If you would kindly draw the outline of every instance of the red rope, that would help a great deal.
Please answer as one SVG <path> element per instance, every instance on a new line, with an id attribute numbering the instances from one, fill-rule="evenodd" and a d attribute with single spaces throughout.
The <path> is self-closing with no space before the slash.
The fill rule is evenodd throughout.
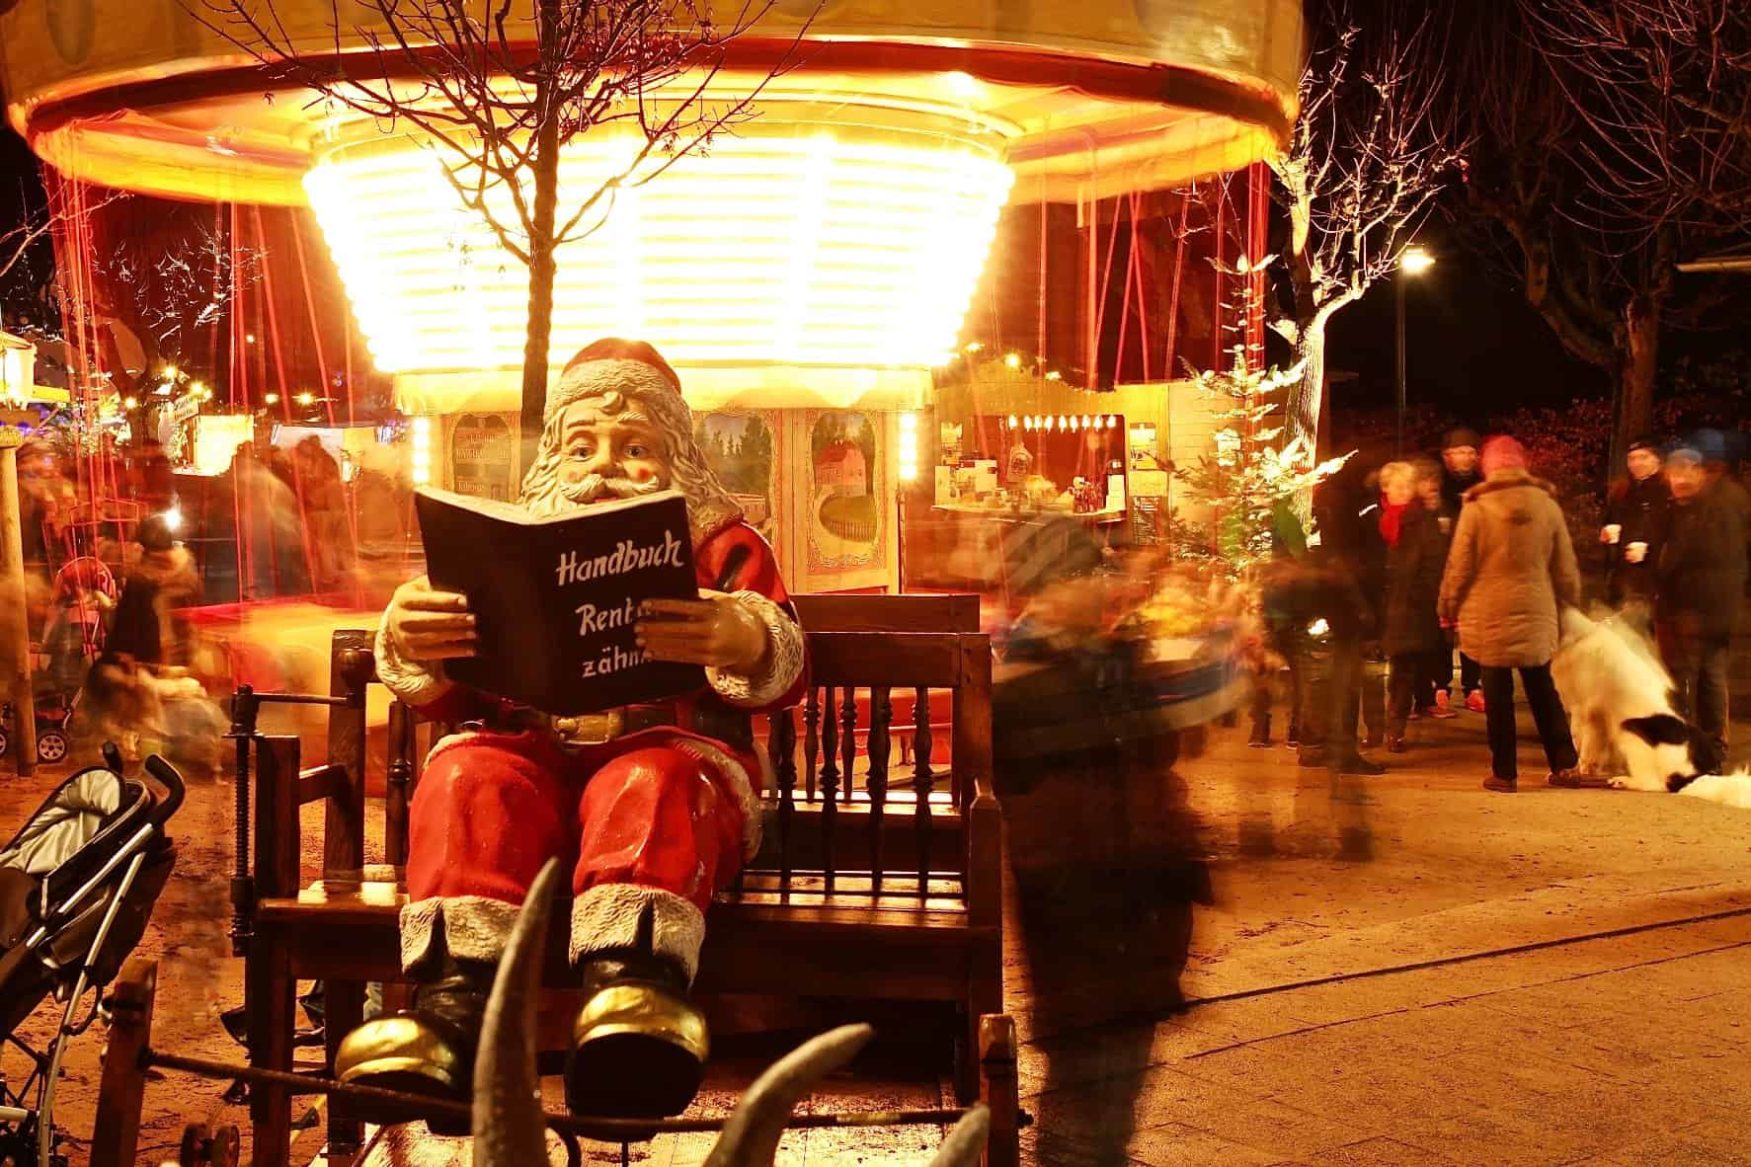
<path id="1" fill-rule="evenodd" d="M 1115 352 L 1114 369 L 1114 384 L 1121 380 L 1125 353 L 1125 342 L 1130 324 L 1132 271 L 1137 259 L 1137 228 L 1135 199 L 1115 198 L 1115 225 L 1114 232 L 1116 240 L 1119 217 L 1128 200 L 1131 213 L 1131 229 L 1128 241 L 1125 270 L 1121 292 L 1121 317 Z M 1110 282 L 1110 265 L 1106 282 Z"/>
<path id="2" fill-rule="evenodd" d="M 322 328 L 317 316 L 315 298 L 312 294 L 302 235 L 296 212 L 290 212 L 289 216 L 307 312 L 309 316 L 317 362 L 322 378 L 322 395 L 327 423 L 331 428 L 335 424 L 333 397 L 329 392 L 330 379 L 322 342 Z"/>
<path id="3" fill-rule="evenodd" d="M 1088 387 L 1098 384 L 1099 350 L 1099 338 L 1103 330 L 1107 287 L 1109 286 L 1118 233 L 1119 219 L 1118 202 L 1115 198 L 1115 210 L 1113 228 L 1109 238 L 1105 262 L 1098 289 L 1091 289 L 1091 293 L 1096 297 L 1095 326 L 1095 351 L 1091 353 L 1091 362 L 1086 375 Z M 1092 201 L 1093 215 L 1090 231 L 1091 241 L 1098 237 L 1098 227 L 1099 199 Z M 1117 364 L 1115 359 L 1115 374 Z"/>
<path id="4" fill-rule="evenodd" d="M 1131 197 L 1133 232 L 1130 270 L 1132 278 L 1131 285 L 1136 294 L 1139 325 L 1139 344 L 1142 363 L 1142 379 L 1144 383 L 1150 383 L 1149 338 L 1150 332 L 1147 300 L 1145 294 L 1141 254 L 1140 237 L 1142 233 L 1140 207 L 1142 195 L 1138 192 L 1132 192 Z"/>
<path id="5" fill-rule="evenodd" d="M 1191 197 L 1181 194 L 1180 217 L 1176 240 L 1176 247 L 1168 316 L 1164 378 L 1170 380 L 1174 377 L 1177 352 L 1178 316 L 1184 266 Z"/>

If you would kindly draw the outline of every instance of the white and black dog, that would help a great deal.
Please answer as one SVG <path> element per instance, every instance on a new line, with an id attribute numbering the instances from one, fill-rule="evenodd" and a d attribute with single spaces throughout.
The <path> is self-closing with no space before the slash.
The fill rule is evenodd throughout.
<path id="1" fill-rule="evenodd" d="M 1614 788 L 1650 791 L 1668 791 L 1751 808 L 1751 775 L 1720 775 L 1725 763 L 1715 742 L 1675 713 L 1670 676 L 1647 641 L 1616 616 L 1596 621 L 1573 608 L 1564 608 L 1561 617 L 1561 645 L 1551 665 L 1553 679 L 1567 709 L 1582 768 L 1590 773 L 1607 773 Z M 1621 760 L 1621 772 L 1611 774 Z"/>

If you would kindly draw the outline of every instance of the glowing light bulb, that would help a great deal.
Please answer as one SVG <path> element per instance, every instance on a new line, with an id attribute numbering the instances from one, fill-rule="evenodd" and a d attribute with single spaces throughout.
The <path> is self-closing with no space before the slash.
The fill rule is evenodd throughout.
<path id="1" fill-rule="evenodd" d="M 295 401 L 300 405 L 307 406 L 313 404 L 315 400 L 314 394 L 307 391 L 296 394 Z"/>
<path id="2" fill-rule="evenodd" d="M 1018 421 L 1016 415 L 1010 415 L 1008 419 L 1008 428 L 1013 430 L 1018 427 Z"/>
<path id="3" fill-rule="evenodd" d="M 126 409 L 132 410 L 138 407 L 138 400 L 132 396 L 125 398 L 123 404 Z"/>
<path id="4" fill-rule="evenodd" d="M 278 404 L 282 398 L 278 392 L 270 392 L 265 394 L 263 399 L 265 403 L 271 405 Z"/>
<path id="5" fill-rule="evenodd" d="M 1004 357 L 1004 362 L 1007 367 L 1011 369 L 1016 369 L 1020 367 L 1021 361 L 1019 354 L 1011 352 Z"/>
<path id="6" fill-rule="evenodd" d="M 1045 379 L 1049 381 L 1060 381 L 1062 378 L 1061 374 L 1055 370 L 1046 372 Z"/>

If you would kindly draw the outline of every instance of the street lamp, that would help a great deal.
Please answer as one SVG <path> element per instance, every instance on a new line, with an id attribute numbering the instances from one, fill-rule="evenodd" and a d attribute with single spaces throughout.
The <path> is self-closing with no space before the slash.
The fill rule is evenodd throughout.
<path id="1" fill-rule="evenodd" d="M 1399 278 L 1395 280 L 1397 316 L 1397 409 L 1395 454 L 1402 455 L 1403 448 L 1407 393 L 1406 356 L 1406 277 L 1416 277 L 1428 271 L 1435 263 L 1435 257 L 1421 246 L 1412 245 L 1402 253 L 1399 262 Z"/>

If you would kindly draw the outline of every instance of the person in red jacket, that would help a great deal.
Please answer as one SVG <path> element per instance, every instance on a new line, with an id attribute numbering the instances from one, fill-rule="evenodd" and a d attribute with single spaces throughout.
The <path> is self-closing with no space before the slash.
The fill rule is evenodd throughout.
<path id="1" fill-rule="evenodd" d="M 761 771 L 750 715 L 795 703 L 806 684 L 805 644 L 773 554 L 705 463 L 676 374 L 648 344 L 610 339 L 591 344 L 569 362 L 547 403 L 545 427 L 520 502 L 537 514 L 554 514 L 672 486 L 687 497 L 700 600 L 649 600 L 639 624 L 639 642 L 650 658 L 705 666 L 708 685 L 680 698 L 573 718 L 555 718 L 447 680 L 442 662 L 474 652 L 474 627 L 464 596 L 435 590 L 423 576 L 400 587 L 389 605 L 375 644 L 382 682 L 423 716 L 463 727 L 433 747 L 410 810 L 409 895 L 400 919 L 402 966 L 417 986 L 408 1011 L 368 1022 L 344 1039 L 334 1067 L 340 1080 L 465 1099 L 485 1001 L 519 906 L 546 860 L 574 857 L 570 956 L 587 998 L 575 1021 L 567 1078 L 567 1102 L 575 1113 L 643 1117 L 680 1113 L 696 1092 L 709 1045 L 704 1018 L 686 997 L 697 967 L 709 903 L 759 845 Z"/>

